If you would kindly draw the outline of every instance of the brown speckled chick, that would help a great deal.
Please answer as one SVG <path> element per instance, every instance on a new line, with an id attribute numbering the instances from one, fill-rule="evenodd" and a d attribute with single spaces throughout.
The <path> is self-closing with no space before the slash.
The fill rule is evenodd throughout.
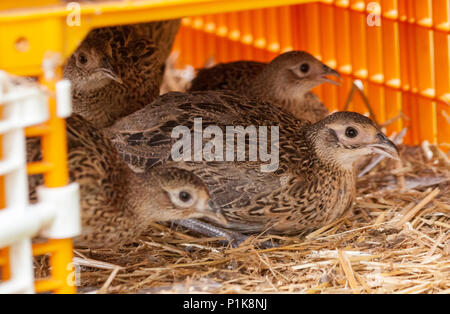
<path id="1" fill-rule="evenodd" d="M 80 116 L 74 115 L 67 119 L 67 126 L 69 161 L 69 171 L 71 180 L 80 184 L 82 234 L 74 239 L 75 246 L 79 246 L 92 248 L 115 247 L 137 239 L 141 233 L 147 229 L 149 222 L 191 218 L 209 217 L 214 220 L 223 220 L 220 211 L 210 199 L 209 192 L 203 181 L 189 171 L 172 167 L 158 167 L 140 174 L 133 173 L 123 161 L 109 141 L 102 133 Z M 28 161 L 38 161 L 41 157 L 39 141 L 35 139 L 28 139 Z M 36 199 L 35 188 L 42 183 L 42 178 L 38 176 L 33 176 L 30 182 L 31 200 Z"/>
<path id="2" fill-rule="evenodd" d="M 154 103 L 120 120 L 108 131 L 116 147 L 125 159 L 134 168 L 140 170 L 160 164 L 173 165 L 193 172 L 203 180 L 210 191 L 212 198 L 222 209 L 228 223 L 220 226 L 233 230 L 248 233 L 259 232 L 268 229 L 271 233 L 298 233 L 322 227 L 340 217 L 351 208 L 355 195 L 355 172 L 354 163 L 366 155 L 381 153 L 393 158 L 398 156 L 396 147 L 366 116 L 350 112 L 338 112 L 314 124 L 299 120 L 289 113 L 269 103 L 246 98 L 229 91 L 210 91 L 189 93 L 169 93 L 159 97 Z M 256 161 L 226 161 L 172 161 L 171 151 L 178 138 L 171 138 L 173 127 L 186 126 L 193 135 L 194 120 L 201 116 L 203 128 L 214 125 L 220 127 L 225 137 L 227 126 L 279 126 L 279 168 L 273 172 L 262 172 L 260 166 L 269 162 Z M 248 153 L 249 140 L 245 146 Z"/>
<path id="3" fill-rule="evenodd" d="M 329 112 L 316 95 L 311 92 L 313 88 L 324 83 L 339 84 L 328 78 L 329 74 L 341 78 L 338 73 L 305 51 L 291 51 L 280 55 L 268 63 L 249 61 L 240 61 L 229 63 L 223 63 L 207 69 L 201 69 L 191 84 L 190 91 L 222 90 L 228 89 L 236 91 L 240 94 L 261 100 L 269 101 L 292 113 L 296 118 L 307 120 L 311 122 L 316 122 L 326 117 Z"/>
<path id="4" fill-rule="evenodd" d="M 163 77 L 166 61 L 179 26 L 179 20 L 166 21 L 102 28 L 92 30 L 68 60 L 64 70 L 64 77 L 72 81 L 73 111 L 81 115 L 99 128 L 110 126 L 117 119 L 144 107 L 158 96 Z"/>

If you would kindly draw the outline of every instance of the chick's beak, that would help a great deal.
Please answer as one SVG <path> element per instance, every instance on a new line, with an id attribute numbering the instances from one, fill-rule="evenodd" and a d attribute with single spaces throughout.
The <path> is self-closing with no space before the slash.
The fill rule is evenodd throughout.
<path id="1" fill-rule="evenodd" d="M 101 63 L 102 66 L 95 70 L 97 71 L 94 72 L 99 72 L 105 76 L 106 77 L 120 84 L 124 84 L 122 80 L 117 73 L 113 70 L 113 66 L 112 65 L 109 61 L 103 60 L 102 65 Z"/>
<path id="2" fill-rule="evenodd" d="M 207 210 L 205 213 L 205 217 L 207 217 L 219 223 L 223 224 L 227 224 L 227 220 L 226 219 L 223 215 L 222 212 L 222 210 L 213 200 L 209 200 L 208 203 Z"/>
<path id="3" fill-rule="evenodd" d="M 341 79 L 342 79 L 339 73 L 335 70 L 331 68 L 326 65 L 323 65 L 323 72 L 319 75 L 318 80 L 323 83 L 328 83 L 339 86 L 341 83 Z M 340 80 L 338 81 L 336 81 L 329 78 L 326 76 L 334 76 Z"/>
<path id="4" fill-rule="evenodd" d="M 369 145 L 369 146 L 375 154 L 376 153 L 383 155 L 389 158 L 399 160 L 399 154 L 397 146 L 382 133 L 380 133 L 376 135 L 378 139 L 377 143 Z"/>
<path id="5" fill-rule="evenodd" d="M 95 72 L 100 72 L 106 77 L 114 81 L 115 81 L 120 84 L 123 84 L 123 82 L 114 72 L 109 69 L 105 68 L 100 68 Z"/>

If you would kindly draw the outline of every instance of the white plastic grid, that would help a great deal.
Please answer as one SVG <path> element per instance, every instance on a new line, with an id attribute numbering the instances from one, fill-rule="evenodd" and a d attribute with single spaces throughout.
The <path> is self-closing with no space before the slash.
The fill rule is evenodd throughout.
<path id="1" fill-rule="evenodd" d="M 2 118 L 0 122 L 0 133 L 2 137 L 2 146 L 3 154 L 0 163 L 0 175 L 4 175 L 5 189 L 5 209 L 0 211 L 0 248 L 9 246 L 10 279 L 0 284 L 0 293 L 34 293 L 33 260 L 31 242 L 31 237 L 39 234 L 51 238 L 68 238 L 78 235 L 81 229 L 80 222 L 79 189 L 77 184 L 71 184 L 64 187 L 56 188 L 38 187 L 39 203 L 30 206 L 28 199 L 28 183 L 26 157 L 26 142 L 24 128 L 45 122 L 49 117 L 46 93 L 35 84 L 25 79 L 13 77 L 0 70 L 0 103 L 2 107 Z M 57 99 L 61 101 L 62 107 L 60 111 L 65 118 L 70 114 L 70 83 L 64 81 L 61 88 L 57 89 Z"/>

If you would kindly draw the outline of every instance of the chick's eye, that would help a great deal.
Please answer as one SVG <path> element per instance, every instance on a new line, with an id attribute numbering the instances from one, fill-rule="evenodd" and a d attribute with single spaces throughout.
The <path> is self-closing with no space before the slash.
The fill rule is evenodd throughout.
<path id="1" fill-rule="evenodd" d="M 310 67 L 309 64 L 305 63 L 304 63 L 300 65 L 300 71 L 305 74 L 309 71 Z"/>
<path id="2" fill-rule="evenodd" d="M 192 197 L 190 193 L 183 191 L 182 190 L 179 194 L 179 196 L 180 200 L 184 202 L 188 202 Z"/>
<path id="3" fill-rule="evenodd" d="M 354 128 L 352 127 L 348 127 L 345 132 L 346 136 L 350 138 L 354 138 L 358 135 L 358 131 Z"/>
<path id="4" fill-rule="evenodd" d="M 84 65 L 85 64 L 86 64 L 88 60 L 85 54 L 81 53 L 80 53 L 78 57 L 78 59 L 79 63 Z"/>

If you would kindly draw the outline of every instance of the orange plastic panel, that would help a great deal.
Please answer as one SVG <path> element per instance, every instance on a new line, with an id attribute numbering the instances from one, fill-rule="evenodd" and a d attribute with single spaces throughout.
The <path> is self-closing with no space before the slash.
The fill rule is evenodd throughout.
<path id="1" fill-rule="evenodd" d="M 29 164 L 28 169 L 29 174 L 35 174 L 40 173 L 44 174 L 44 184 L 48 187 L 59 187 L 67 185 L 69 181 L 68 174 L 66 133 L 65 120 L 57 116 L 57 109 L 56 100 L 54 96 L 55 84 L 61 76 L 61 69 L 57 69 L 56 78 L 48 80 L 42 77 L 41 82 L 50 91 L 49 104 L 49 110 L 50 118 L 44 125 L 33 127 L 27 129 L 27 135 L 41 135 L 41 140 L 43 161 Z M 51 239 L 46 243 L 33 246 L 34 255 L 50 254 L 51 273 L 51 277 L 45 280 L 36 281 L 35 288 L 37 292 L 52 291 L 56 293 L 75 293 L 76 289 L 74 282 L 70 280 L 74 270 L 72 265 L 73 251 L 72 239 Z"/>
<path id="2" fill-rule="evenodd" d="M 3 281 L 8 280 L 10 275 L 9 258 L 9 249 L 7 248 L 0 248 L 0 280 Z M 4 192 L 5 194 L 4 183 L 4 177 L 0 175 L 0 210 L 1 210 L 6 207 L 5 201 L 5 197 Z M 0 160 L 2 157 L 2 137 L 0 134 Z M 2 116 L 2 108 L 0 105 L 0 119 Z"/>
<path id="3" fill-rule="evenodd" d="M 36 292 L 52 291 L 56 293 L 76 293 L 76 288 L 74 280 L 74 268 L 72 263 L 73 253 L 73 248 L 71 239 L 53 239 L 46 243 L 33 246 L 33 255 L 37 256 L 45 254 L 50 254 L 51 274 L 50 278 L 39 280 L 35 284 L 35 288 Z"/>

